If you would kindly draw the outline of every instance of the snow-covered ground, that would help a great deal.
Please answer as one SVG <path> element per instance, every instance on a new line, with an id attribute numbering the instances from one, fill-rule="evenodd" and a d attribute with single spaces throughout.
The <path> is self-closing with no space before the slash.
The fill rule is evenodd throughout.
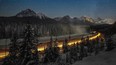
<path id="1" fill-rule="evenodd" d="M 116 48 L 110 51 L 106 51 L 104 50 L 99 52 L 99 54 L 95 55 L 94 56 L 94 52 L 91 56 L 85 57 L 84 57 L 82 61 L 77 61 L 71 65 L 115 65 L 116 65 Z M 116 42 L 116 35 L 113 35 L 112 38 L 114 42 L 115 44 Z M 62 65 L 58 63 L 52 63 L 50 64 L 44 64 L 47 65 Z M 66 65 L 67 65 L 67 64 L 63 64 Z M 41 65 L 41 64 L 40 63 L 40 65 Z M 43 65 L 43 64 L 42 63 L 42 65 Z M 72 64 L 69 64 L 70 65 Z"/>
<path id="2" fill-rule="evenodd" d="M 73 64 L 74 65 L 116 65 L 116 49 L 112 49 L 114 50 L 106 52 L 99 53 L 99 54 L 95 56 L 95 55 L 84 58 L 82 61 L 78 61 Z"/>
<path id="3" fill-rule="evenodd" d="M 78 61 L 71 65 L 116 65 L 116 48 L 110 51 L 102 51 L 97 55 L 96 56 L 94 55 L 83 58 L 83 60 L 82 61 Z M 113 35 L 112 38 L 114 42 L 115 44 L 116 42 L 116 35 Z"/>

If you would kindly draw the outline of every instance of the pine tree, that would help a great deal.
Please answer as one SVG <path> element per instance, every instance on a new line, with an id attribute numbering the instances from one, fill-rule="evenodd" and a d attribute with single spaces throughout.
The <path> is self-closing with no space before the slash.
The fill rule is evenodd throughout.
<path id="1" fill-rule="evenodd" d="M 21 42 L 20 51 L 20 58 L 19 65 L 38 65 L 39 60 L 38 59 L 38 53 L 37 48 L 35 42 L 34 44 L 35 39 L 33 31 L 30 25 L 27 25 L 27 27 L 24 34 L 24 39 L 22 43 Z"/>
<path id="2" fill-rule="evenodd" d="M 18 50 L 19 50 L 17 42 L 17 36 L 14 34 L 11 40 L 11 43 L 9 45 L 9 54 L 4 60 L 3 65 L 17 65 L 18 59 Z"/>
<path id="3" fill-rule="evenodd" d="M 68 51 L 67 45 L 68 41 L 69 40 L 65 39 L 63 45 L 63 47 L 64 53 Z"/>
<path id="4" fill-rule="evenodd" d="M 52 36 L 50 39 L 50 43 L 48 44 L 50 44 L 48 48 L 46 49 L 44 55 L 45 53 L 44 61 L 45 63 L 50 62 L 55 62 L 59 55 L 58 48 L 57 47 L 53 47 L 51 46 L 53 42 Z"/>
<path id="5" fill-rule="evenodd" d="M 9 46 L 9 54 L 10 56 L 17 57 L 17 56 L 19 49 L 18 43 L 17 40 L 18 39 L 17 36 L 13 35 L 15 36 L 11 39 L 11 42 Z"/>

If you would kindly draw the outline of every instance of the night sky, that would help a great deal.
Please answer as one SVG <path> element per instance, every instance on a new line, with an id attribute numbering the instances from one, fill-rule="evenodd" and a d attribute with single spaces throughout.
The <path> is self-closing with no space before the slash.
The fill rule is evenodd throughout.
<path id="1" fill-rule="evenodd" d="M 21 10 L 25 10 L 25 9 L 29 8 L 35 11 L 36 12 L 41 12 L 45 14 L 50 17 L 54 17 L 61 16 L 70 15 L 72 17 L 76 17 L 85 16 L 83 15 L 89 16 L 94 18 L 98 17 L 105 18 L 116 18 L 116 0 L 0 0 L 0 16 L 12 16 L 21 11 Z"/>

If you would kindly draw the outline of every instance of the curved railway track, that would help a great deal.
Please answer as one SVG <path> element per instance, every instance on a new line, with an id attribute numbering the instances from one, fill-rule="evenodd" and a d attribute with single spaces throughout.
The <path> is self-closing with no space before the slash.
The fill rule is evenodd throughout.
<path id="1" fill-rule="evenodd" d="M 102 33 L 95 33 L 93 34 L 88 34 L 80 36 L 71 36 L 70 39 L 68 39 L 68 41 L 67 45 L 70 46 L 75 44 L 78 43 L 82 42 L 81 39 L 82 37 L 85 38 L 88 36 L 90 41 L 91 40 L 98 38 L 97 37 L 103 36 L 100 34 Z M 48 41 L 49 40 L 51 39 L 47 39 L 47 41 L 41 43 L 40 43 L 37 45 L 38 49 L 38 51 L 43 52 L 48 46 L 49 43 L 50 45 L 50 41 Z M 64 38 L 66 38 L 68 37 L 58 37 L 57 40 L 57 47 L 62 48 L 64 40 Z M 6 56 L 8 55 L 8 49 L 3 49 L 1 50 L 0 51 L 0 59 L 2 59 Z M 54 41 L 54 40 L 53 39 L 53 41 Z"/>

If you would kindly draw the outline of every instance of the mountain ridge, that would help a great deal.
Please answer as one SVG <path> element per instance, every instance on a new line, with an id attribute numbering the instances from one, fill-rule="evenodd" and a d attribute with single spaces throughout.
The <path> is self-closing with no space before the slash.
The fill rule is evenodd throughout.
<path id="1" fill-rule="evenodd" d="M 19 17 L 37 17 L 41 19 L 43 18 L 44 20 L 44 18 L 48 18 L 45 14 L 38 12 L 40 13 L 37 13 L 34 11 L 30 9 L 26 9 L 21 11 L 14 16 Z"/>

